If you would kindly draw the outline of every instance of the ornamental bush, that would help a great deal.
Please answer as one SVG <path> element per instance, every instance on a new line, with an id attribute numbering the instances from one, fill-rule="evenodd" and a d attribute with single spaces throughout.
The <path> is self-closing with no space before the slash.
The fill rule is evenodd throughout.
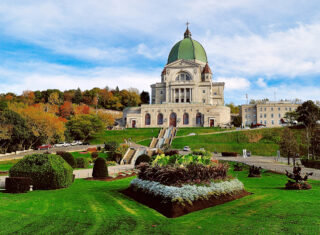
<path id="1" fill-rule="evenodd" d="M 106 164 L 106 160 L 103 158 L 100 157 L 96 159 L 94 164 L 92 176 L 94 177 L 92 178 L 104 178 L 108 176 L 108 169 Z"/>
<path id="2" fill-rule="evenodd" d="M 9 173 L 9 177 L 30 177 L 32 180 L 33 189 L 53 189 L 66 188 L 72 184 L 73 174 L 73 170 L 71 166 L 58 155 L 50 154 L 34 154 L 32 155 L 27 155 L 12 167 L 10 168 Z"/>
<path id="3" fill-rule="evenodd" d="M 113 141 L 105 143 L 104 147 L 106 151 L 108 151 L 115 152 L 116 150 L 119 146 L 120 145 L 116 142 Z"/>
<path id="4" fill-rule="evenodd" d="M 98 154 L 99 156 L 98 152 L 92 152 L 91 155 L 92 159 L 94 159 L 98 158 Z"/>
<path id="5" fill-rule="evenodd" d="M 149 157 L 147 154 L 143 154 L 139 156 L 136 160 L 135 164 L 136 166 L 143 162 L 146 163 L 150 163 L 151 161 L 150 155 Z"/>
<path id="6" fill-rule="evenodd" d="M 88 168 L 89 164 L 89 162 L 87 158 L 80 157 L 76 159 L 77 168 Z"/>
<path id="7" fill-rule="evenodd" d="M 77 166 L 77 165 L 76 161 L 74 157 L 71 153 L 63 151 L 57 151 L 57 153 L 56 154 L 62 157 L 72 168 L 76 168 Z"/>
<path id="8" fill-rule="evenodd" d="M 11 193 L 25 193 L 29 191 L 30 189 L 31 182 L 31 178 L 27 177 L 9 177 L 5 179 L 5 186 L 6 192 Z"/>

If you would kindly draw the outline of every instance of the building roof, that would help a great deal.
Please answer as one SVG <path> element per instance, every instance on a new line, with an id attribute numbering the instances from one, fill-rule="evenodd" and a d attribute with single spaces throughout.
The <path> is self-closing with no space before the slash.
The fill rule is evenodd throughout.
<path id="1" fill-rule="evenodd" d="M 161 75 L 165 75 L 166 73 L 166 68 L 164 68 L 161 74 Z"/>
<path id="2" fill-rule="evenodd" d="M 168 59 L 167 64 L 169 64 L 180 59 L 189 60 L 198 60 L 203 62 L 206 63 L 208 62 L 206 53 L 203 47 L 200 43 L 195 40 L 194 41 L 191 37 L 191 33 L 188 28 L 187 28 L 184 34 L 184 39 L 176 43 L 170 51 Z"/>
<path id="3" fill-rule="evenodd" d="M 207 62 L 202 72 L 202 74 L 206 74 L 207 73 L 212 74 L 211 70 Z"/>

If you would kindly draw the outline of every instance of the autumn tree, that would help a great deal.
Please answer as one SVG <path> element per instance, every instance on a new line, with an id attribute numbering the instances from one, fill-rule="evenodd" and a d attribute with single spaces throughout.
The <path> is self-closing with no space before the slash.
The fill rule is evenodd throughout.
<path id="1" fill-rule="evenodd" d="M 56 92 L 52 92 L 54 93 L 51 93 L 48 99 L 48 103 L 54 105 L 59 105 L 61 101 L 59 97 L 59 94 Z"/>
<path id="2" fill-rule="evenodd" d="M 35 101 L 35 97 L 34 92 L 28 90 L 24 90 L 26 91 L 23 91 L 22 96 L 22 101 L 28 104 L 29 105 L 34 103 Z"/>
<path id="3" fill-rule="evenodd" d="M 59 115 L 64 118 L 68 118 L 72 115 L 74 114 L 72 103 L 69 101 L 65 101 L 59 108 Z"/>
<path id="4" fill-rule="evenodd" d="M 105 127 L 112 127 L 114 124 L 115 120 L 112 114 L 108 113 L 105 113 L 101 111 L 100 110 L 97 114 L 101 120 L 104 124 Z"/>
<path id="5" fill-rule="evenodd" d="M 97 115 L 89 114 L 81 114 L 73 117 L 66 123 L 68 133 L 73 139 L 86 140 L 94 134 L 103 129 L 104 125 L 103 123 Z"/>

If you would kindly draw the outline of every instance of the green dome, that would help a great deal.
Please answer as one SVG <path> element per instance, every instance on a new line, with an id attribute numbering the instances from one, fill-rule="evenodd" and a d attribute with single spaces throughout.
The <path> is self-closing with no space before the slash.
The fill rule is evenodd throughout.
<path id="1" fill-rule="evenodd" d="M 169 64 L 175 61 L 180 59 L 189 60 L 198 60 L 207 63 L 207 56 L 205 51 L 203 47 L 200 43 L 195 40 L 191 39 L 191 34 L 187 28 L 187 30 L 185 34 L 185 38 L 174 45 L 169 54 L 167 64 Z"/>

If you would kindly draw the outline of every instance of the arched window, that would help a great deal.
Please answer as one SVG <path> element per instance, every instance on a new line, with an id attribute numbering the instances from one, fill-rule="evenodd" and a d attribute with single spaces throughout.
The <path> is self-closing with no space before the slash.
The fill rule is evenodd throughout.
<path id="1" fill-rule="evenodd" d="M 188 125 L 189 123 L 189 114 L 188 113 L 184 113 L 183 118 L 183 123 L 184 125 Z"/>
<path id="2" fill-rule="evenodd" d="M 161 113 L 159 113 L 157 119 L 157 123 L 158 125 L 162 125 L 163 123 L 163 114 Z"/>
<path id="3" fill-rule="evenodd" d="M 151 117 L 149 113 L 148 112 L 145 116 L 145 125 L 150 125 L 151 121 Z"/>
<path id="4" fill-rule="evenodd" d="M 202 116 L 201 113 L 197 113 L 196 118 L 196 123 L 197 125 L 201 125 L 202 121 L 201 123 Z"/>
<path id="5" fill-rule="evenodd" d="M 188 81 L 192 80 L 191 76 L 187 73 L 183 72 L 181 73 L 179 73 L 176 78 L 175 80 L 178 81 Z"/>

